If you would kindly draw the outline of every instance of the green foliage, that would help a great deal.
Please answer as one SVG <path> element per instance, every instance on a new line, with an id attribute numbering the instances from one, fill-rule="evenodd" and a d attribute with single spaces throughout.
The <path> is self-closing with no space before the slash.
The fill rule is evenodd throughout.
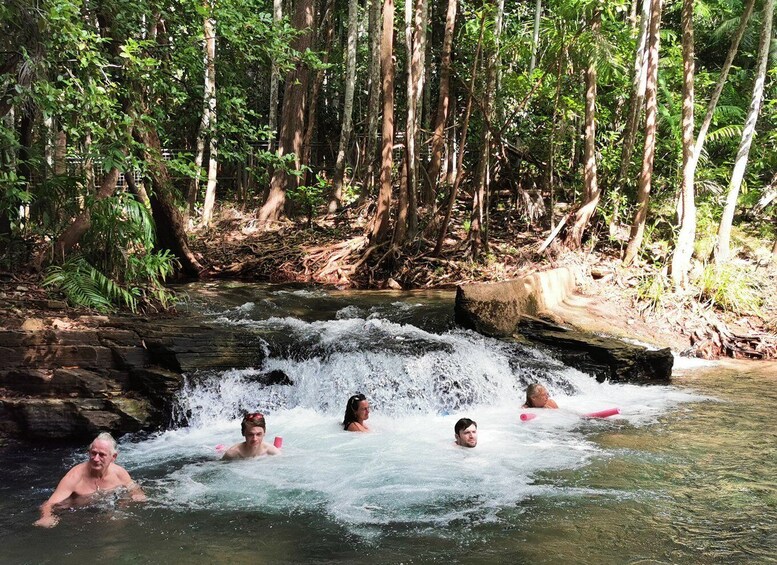
<path id="1" fill-rule="evenodd" d="M 316 183 L 310 186 L 302 185 L 293 188 L 288 191 L 288 196 L 305 211 L 307 218 L 308 226 L 312 225 L 312 219 L 317 209 L 323 205 L 326 201 L 327 196 L 331 193 L 331 181 L 326 177 L 325 173 L 318 173 L 316 176 Z"/>
<path id="2" fill-rule="evenodd" d="M 636 294 L 638 299 L 645 304 L 647 309 L 652 310 L 658 310 L 662 309 L 667 298 L 672 293 L 672 286 L 665 272 L 661 271 L 660 272 L 648 273 L 643 274 L 640 278 L 636 288 Z"/>
<path id="3" fill-rule="evenodd" d="M 126 307 L 133 311 L 146 308 L 167 308 L 176 304 L 175 294 L 164 287 L 164 283 L 173 273 L 178 261 L 168 250 L 154 251 L 155 233 L 153 221 L 147 209 L 131 195 L 121 194 L 91 204 L 91 227 L 81 239 L 80 253 L 67 260 L 62 266 L 53 265 L 48 272 L 45 285 L 60 288 L 72 303 L 104 311 L 119 307 Z"/>
<path id="4" fill-rule="evenodd" d="M 727 262 L 720 265 L 712 264 L 707 265 L 694 283 L 699 290 L 699 300 L 707 302 L 711 306 L 734 312 L 738 314 L 759 314 L 762 301 L 761 284 L 757 277 L 757 273 L 742 265 L 734 262 Z"/>
<path id="5" fill-rule="evenodd" d="M 62 266 L 54 265 L 49 268 L 43 284 L 59 288 L 65 295 L 71 304 L 95 309 L 102 312 L 109 312 L 114 311 L 117 304 L 127 307 L 135 312 L 137 308 L 137 295 L 130 290 L 125 289 L 99 271 L 81 256 L 72 256 Z"/>

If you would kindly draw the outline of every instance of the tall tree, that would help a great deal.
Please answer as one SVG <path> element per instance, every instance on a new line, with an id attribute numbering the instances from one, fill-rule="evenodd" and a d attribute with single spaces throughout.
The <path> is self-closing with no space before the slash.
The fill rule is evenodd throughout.
<path id="1" fill-rule="evenodd" d="M 695 70 L 693 20 L 694 0 L 683 0 L 682 22 L 683 32 L 682 39 L 683 61 L 682 149 L 683 169 L 678 215 L 680 226 L 671 263 L 671 277 L 675 287 L 680 288 L 687 285 L 695 238 L 696 220 L 694 158 L 694 74 Z"/>
<path id="2" fill-rule="evenodd" d="M 381 34 L 379 29 L 381 16 L 381 0 L 369 0 L 368 27 L 368 34 L 370 41 L 367 122 L 367 126 L 365 150 L 365 163 L 366 179 L 363 175 L 364 194 L 370 194 L 375 183 L 375 166 L 377 162 L 378 119 L 381 111 L 380 104 L 381 80 Z"/>
<path id="3" fill-rule="evenodd" d="M 444 133 L 446 124 L 448 120 L 450 101 L 450 90 L 451 56 L 457 8 L 457 0 L 448 0 L 444 34 L 441 55 L 439 92 L 430 152 L 430 159 L 425 177 L 425 182 L 421 200 L 425 205 L 434 202 L 434 190 L 439 179 L 445 140 Z"/>
<path id="4" fill-rule="evenodd" d="M 598 181 L 596 157 L 596 108 L 597 86 L 597 68 L 596 55 L 591 53 L 585 75 L 585 118 L 584 153 L 584 192 L 582 202 L 574 214 L 572 219 L 571 226 L 565 237 L 565 244 L 571 249 L 576 249 L 581 246 L 583 234 L 596 210 L 600 199 L 601 193 Z M 595 41 L 601 26 L 601 13 L 597 10 L 593 16 L 590 27 Z"/>
<path id="5" fill-rule="evenodd" d="M 723 263 L 729 259 L 731 230 L 739 193 L 743 180 L 762 102 L 767 68 L 768 58 L 772 37 L 772 26 L 774 10 L 774 0 L 765 0 L 762 17 L 763 21 L 759 43 L 757 61 L 757 68 L 749 110 L 742 133 L 740 142 L 718 231 L 716 244 L 714 248 L 714 258 L 716 263 Z"/>
<path id="6" fill-rule="evenodd" d="M 205 93 L 207 104 L 209 135 L 209 161 L 207 183 L 202 215 L 202 224 L 206 226 L 210 224 L 214 208 L 218 165 L 216 125 L 217 120 L 216 111 L 216 69 L 215 65 L 216 47 L 215 21 L 213 17 L 212 7 L 208 1 L 207 6 L 210 13 L 206 14 L 204 22 L 205 70 Z"/>
<path id="7" fill-rule="evenodd" d="M 281 116 L 280 133 L 279 157 L 294 154 L 294 171 L 301 171 L 300 155 L 302 150 L 304 130 L 305 113 L 308 103 L 309 66 L 299 57 L 294 68 L 286 76 Z M 297 180 L 293 173 L 283 168 L 276 168 L 270 184 L 270 190 L 266 201 L 260 210 L 258 216 L 259 225 L 266 227 L 269 223 L 279 220 L 283 212 L 286 199 L 286 191 Z M 295 0 L 292 26 L 301 33 L 293 41 L 292 46 L 301 56 L 311 45 L 311 32 L 314 22 L 314 0 Z"/>
<path id="8" fill-rule="evenodd" d="M 346 160 L 346 155 L 350 142 L 352 130 L 353 106 L 356 75 L 357 35 L 358 13 L 358 0 L 349 0 L 348 7 L 348 27 L 346 61 L 346 74 L 342 124 L 338 150 L 332 182 L 333 186 L 333 192 L 332 199 L 329 204 L 329 211 L 334 212 L 343 204 L 343 183 Z"/>
<path id="9" fill-rule="evenodd" d="M 393 60 L 394 0 L 384 0 L 383 11 L 383 21 L 381 47 L 381 64 L 383 107 L 382 150 L 380 181 L 380 186 L 376 211 L 371 233 L 371 243 L 380 245 L 385 239 L 389 225 L 392 188 L 393 149 L 394 129 L 394 64 Z"/>
<path id="10" fill-rule="evenodd" d="M 729 49 L 714 90 L 707 105 L 707 111 L 701 124 L 697 135 L 693 153 L 693 165 L 695 171 L 706 137 L 708 131 L 712 121 L 717 104 L 721 96 L 730 70 L 735 56 L 742 38 L 743 37 L 753 10 L 755 0 L 748 0 L 743 10 L 739 25 L 732 39 Z"/>
<path id="11" fill-rule="evenodd" d="M 632 88 L 629 100 L 629 112 L 624 130 L 619 171 L 610 195 L 613 206 L 613 215 L 609 231 L 614 234 L 620 223 L 620 201 L 619 192 L 628 174 L 632 161 L 632 155 L 644 102 L 647 74 L 647 35 L 650 18 L 650 12 L 651 0 L 641 0 L 641 13 L 633 68 L 632 83 Z"/>
<path id="12" fill-rule="evenodd" d="M 277 130 L 279 89 L 280 75 L 278 64 L 274 53 L 271 65 L 271 77 L 269 99 L 269 129 L 272 133 L 270 146 L 270 150 L 275 150 L 274 143 Z M 273 0 L 273 22 L 276 26 L 281 22 L 283 15 L 283 0 Z"/>
<path id="13" fill-rule="evenodd" d="M 645 100 L 646 104 L 645 143 L 637 196 L 637 206 L 631 227 L 629 240 L 624 255 L 623 264 L 627 266 L 632 263 L 641 245 L 643 238 L 648 209 L 652 178 L 656 143 L 656 132 L 658 108 L 657 103 L 658 68 L 659 52 L 659 34 L 662 6 L 662 0 L 651 0 L 651 10 L 648 37 L 648 69 Z"/>
<path id="14" fill-rule="evenodd" d="M 490 124 L 493 123 L 494 113 L 493 109 L 496 90 L 500 45 L 504 8 L 504 0 L 497 0 L 492 39 L 486 63 L 486 80 L 481 109 L 485 125 L 482 134 L 481 153 L 476 168 L 471 221 L 469 234 L 471 257 L 476 260 L 483 251 L 488 252 L 488 239 L 487 210 L 492 134 Z"/>

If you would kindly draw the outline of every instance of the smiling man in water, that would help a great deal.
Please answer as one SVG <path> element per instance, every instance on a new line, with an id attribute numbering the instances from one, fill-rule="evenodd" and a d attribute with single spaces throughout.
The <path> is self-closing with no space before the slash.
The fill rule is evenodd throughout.
<path id="1" fill-rule="evenodd" d="M 41 507 L 41 518 L 35 522 L 35 526 L 50 527 L 56 526 L 59 520 L 58 516 L 53 512 L 56 506 L 63 506 L 67 503 L 81 504 L 88 503 L 91 497 L 103 492 L 113 491 L 121 487 L 125 487 L 134 501 L 145 501 L 146 497 L 142 490 L 131 478 L 125 469 L 114 463 L 118 455 L 116 441 L 109 433 L 101 433 L 93 441 L 89 447 L 87 461 L 76 465 L 62 478 L 52 495 Z"/>
<path id="2" fill-rule="evenodd" d="M 251 458 L 263 455 L 276 455 L 280 453 L 280 449 L 265 442 L 266 426 L 264 415 L 260 413 L 251 413 L 245 415 L 241 424 L 241 428 L 245 441 L 234 445 L 225 452 L 222 459 L 227 460 Z"/>
<path id="3" fill-rule="evenodd" d="M 477 444 L 477 423 L 469 418 L 460 418 L 454 426 L 456 444 L 463 447 L 474 448 Z"/>

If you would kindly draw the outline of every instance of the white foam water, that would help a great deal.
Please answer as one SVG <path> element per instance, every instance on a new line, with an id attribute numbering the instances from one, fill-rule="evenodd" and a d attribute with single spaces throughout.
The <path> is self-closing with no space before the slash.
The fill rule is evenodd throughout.
<path id="1" fill-rule="evenodd" d="M 222 317 L 222 323 L 251 324 L 295 336 L 301 348 L 266 359 L 262 367 L 192 376 L 181 394 L 179 411 L 187 416 L 187 425 L 122 447 L 122 462 L 136 474 L 148 477 L 144 485 L 155 502 L 174 509 L 251 510 L 287 515 L 291 512 L 321 512 L 354 531 L 366 535 L 390 524 L 428 530 L 463 519 L 481 521 L 498 520 L 501 509 L 512 508 L 528 497 L 552 492 L 554 487 L 535 480 L 541 472 L 580 467 L 594 458 L 620 456 L 591 441 L 592 431 L 625 425 L 649 426 L 675 406 L 701 397 L 669 387 L 603 383 L 558 363 L 541 352 L 460 330 L 437 334 L 376 317 L 358 318 L 352 310 L 332 321 L 308 323 L 291 317 L 254 321 Z M 215 447 L 240 442 L 240 414 L 256 410 L 266 413 L 268 442 L 281 435 L 285 444 L 281 455 L 223 464 Z M 362 391 L 371 402 L 370 434 L 346 433 L 340 424 L 348 396 Z M 523 423 L 520 418 L 527 383 L 541 381 L 561 408 L 557 410 L 533 410 L 537 418 Z M 466 416 L 478 422 L 479 443 L 473 450 L 454 445 L 454 425 L 458 418 Z M 620 407 L 621 415 L 605 420 L 581 420 L 581 414 L 612 407 Z M 263 377 L 271 371 L 282 371 L 293 384 L 268 384 Z"/>

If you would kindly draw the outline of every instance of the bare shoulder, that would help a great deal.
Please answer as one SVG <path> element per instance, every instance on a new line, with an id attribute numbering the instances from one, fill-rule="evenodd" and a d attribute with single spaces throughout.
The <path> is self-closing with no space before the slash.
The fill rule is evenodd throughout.
<path id="1" fill-rule="evenodd" d="M 114 463 L 115 469 L 115 475 L 121 484 L 125 485 L 133 482 L 128 472 L 122 467 Z"/>
<path id="2" fill-rule="evenodd" d="M 236 444 L 229 448 L 222 456 L 222 460 L 231 460 L 238 459 L 242 458 L 242 454 L 240 450 L 240 444 Z"/>

